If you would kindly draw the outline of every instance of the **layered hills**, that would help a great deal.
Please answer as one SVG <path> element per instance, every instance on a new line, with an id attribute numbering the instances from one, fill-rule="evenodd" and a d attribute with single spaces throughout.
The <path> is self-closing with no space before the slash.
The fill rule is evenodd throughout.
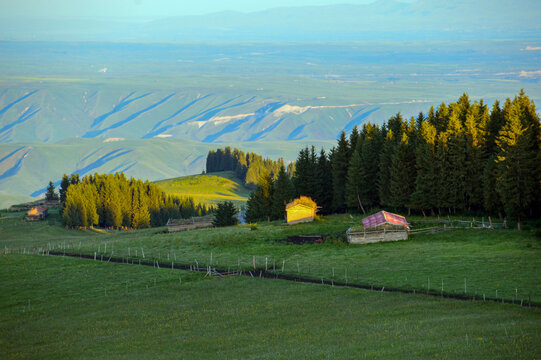
<path id="1" fill-rule="evenodd" d="M 48 181 L 58 182 L 63 174 L 124 171 L 127 175 L 143 179 L 157 180 L 201 173 L 207 151 L 228 145 L 274 158 L 295 159 L 301 147 L 312 144 L 330 149 L 340 132 L 369 122 L 381 124 L 399 111 L 406 118 L 455 100 L 465 91 L 474 100 L 490 103 L 515 95 L 523 88 L 535 102 L 541 101 L 541 41 L 539 37 L 539 6 L 535 0 L 507 1 L 465 1 L 421 0 L 405 3 L 388 0 L 380 0 L 368 5 L 347 5 L 279 8 L 249 13 L 219 13 L 196 16 L 157 18 L 136 24 L 108 19 L 25 19 L 21 17 L 1 18 L 0 26 L 0 207 L 32 197 L 41 196 Z"/>
<path id="2" fill-rule="evenodd" d="M 104 17 L 94 9 L 88 9 L 93 15 L 80 16 L 76 18 L 61 18 L 37 19 L 30 17 L 5 17 L 0 24 L 1 39 L 32 40 L 77 40 L 110 41 L 181 41 L 257 41 L 261 42 L 284 41 L 402 41 L 500 39 L 537 37 L 540 29 L 539 21 L 540 9 L 538 0 L 509 1 L 505 0 L 457 0 L 450 2 L 446 0 L 423 0 L 404 2 L 393 0 L 381 0 L 368 4 L 352 4 L 321 6 L 287 7 L 247 13 L 230 11 L 194 16 L 173 16 L 129 23 L 125 19 L 119 20 Z"/>
<path id="3" fill-rule="evenodd" d="M 73 139 L 54 144 L 41 143 L 17 144 L 0 144 L 0 185 L 0 207 L 44 195 L 49 179 L 58 185 L 63 174 L 78 173 L 82 176 L 96 172 L 103 173 L 125 172 L 129 176 L 142 179 L 156 180 L 176 178 L 188 174 L 200 174 L 205 168 L 206 155 L 209 150 L 217 148 L 215 144 L 176 139 L 118 140 L 110 141 L 99 139 Z M 231 145 L 272 158 L 283 157 L 291 162 L 296 159 L 299 148 L 310 145 L 328 148 L 333 145 L 334 141 L 325 141 L 315 142 L 309 141 L 268 142 L 263 141 L 230 144 L 224 143 L 220 147 Z M 246 196 L 245 192 L 241 191 L 240 197 Z"/>

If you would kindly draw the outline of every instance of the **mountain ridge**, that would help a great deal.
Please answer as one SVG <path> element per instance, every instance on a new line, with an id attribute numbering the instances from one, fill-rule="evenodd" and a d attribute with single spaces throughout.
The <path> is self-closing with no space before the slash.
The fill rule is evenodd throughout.
<path id="1" fill-rule="evenodd" d="M 62 19 L 33 21 L 32 25 L 17 19 L 4 18 L 0 26 L 1 39 L 78 40 L 114 41 L 136 39 L 140 41 L 242 41 L 336 41 L 443 40 L 500 39 L 539 37 L 541 10 L 539 3 L 533 0 L 523 0 L 511 2 L 503 0 L 491 1 L 480 0 L 472 1 L 455 1 L 451 4 L 442 0 L 420 0 L 410 3 L 404 3 L 392 0 L 382 0 L 369 4 L 349 4 L 295 7 L 282 7 L 247 13 L 235 11 L 226 11 L 201 15 L 167 17 L 145 22 L 128 23 L 103 19 L 89 20 Z M 477 10 L 483 8 L 482 13 Z"/>

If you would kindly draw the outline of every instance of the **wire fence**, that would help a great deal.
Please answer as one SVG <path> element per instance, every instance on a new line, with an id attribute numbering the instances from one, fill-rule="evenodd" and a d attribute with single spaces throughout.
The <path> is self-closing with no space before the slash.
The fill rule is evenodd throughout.
<path id="1" fill-rule="evenodd" d="M 102 263 L 115 263 L 151 266 L 157 269 L 183 270 L 205 273 L 205 277 L 240 275 L 263 278 L 275 278 L 300 282 L 319 283 L 325 285 L 360 288 L 370 290 L 422 294 L 467 300 L 495 301 L 503 303 L 518 304 L 524 306 L 541 306 L 541 302 L 536 300 L 532 301 L 530 293 L 521 291 L 517 288 L 488 290 L 485 285 L 480 291 L 465 278 L 462 292 L 462 285 L 457 284 L 457 280 L 441 279 L 435 280 L 432 275 L 409 274 L 403 282 L 378 279 L 376 269 L 372 272 L 343 264 L 336 265 L 317 263 L 309 259 L 294 258 L 282 259 L 270 256 L 237 256 L 216 254 L 211 252 L 206 259 L 189 258 L 186 254 L 180 254 L 175 251 L 164 252 L 141 248 L 115 252 L 112 243 L 108 248 L 99 244 L 96 252 L 76 251 L 82 247 L 68 242 L 58 244 L 51 244 L 49 248 L 3 248 L 0 254 L 16 254 L 46 256 L 78 257 Z M 423 277 L 427 281 L 420 281 Z M 473 281 L 474 285 L 480 281 Z M 433 229 L 422 229 L 429 231 Z"/>
<path id="2" fill-rule="evenodd" d="M 481 220 L 473 218 L 470 220 L 447 219 L 421 220 L 416 220 L 412 221 L 413 225 L 422 226 L 426 224 L 439 224 L 449 228 L 471 228 L 496 229 L 500 229 L 509 227 L 506 220 L 502 222 L 493 222 L 491 218 L 489 217 L 485 220 L 484 216 Z"/>

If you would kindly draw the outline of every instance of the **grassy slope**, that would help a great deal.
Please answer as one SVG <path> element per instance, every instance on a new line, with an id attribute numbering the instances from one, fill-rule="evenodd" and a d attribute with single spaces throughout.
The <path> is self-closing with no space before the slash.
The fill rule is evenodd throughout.
<path id="1" fill-rule="evenodd" d="M 2 255 L 0 259 L 2 278 L 0 285 L 0 341 L 4 357 L 32 359 L 105 358 L 145 359 L 166 358 L 214 359 L 248 358 L 283 359 L 304 358 L 317 359 L 340 358 L 535 358 L 540 356 L 540 310 L 501 304 L 444 300 L 417 295 L 392 294 L 265 279 L 237 278 L 203 279 L 201 275 L 182 271 L 89 261 L 69 258 L 14 255 Z"/>
<path id="2" fill-rule="evenodd" d="M 314 143 L 313 141 L 268 142 L 224 143 L 217 144 L 175 139 L 154 139 L 105 142 L 101 139 L 70 139 L 57 144 L 41 143 L 24 144 L 8 143 L 0 143 L 0 158 L 23 146 L 27 155 L 20 170 L 17 174 L 0 181 L 0 209 L 21 201 L 5 197 L 1 194 L 28 195 L 47 186 L 49 181 L 59 181 L 64 173 L 68 174 L 85 167 L 115 150 L 130 152 L 113 159 L 90 171 L 90 173 L 107 173 L 114 170 L 119 171 L 134 164 L 125 174 L 140 179 L 148 179 L 152 181 L 199 173 L 204 169 L 206 156 L 209 150 L 228 146 L 237 147 L 249 152 L 254 152 L 273 159 L 283 157 L 286 161 L 296 159 L 299 150 Z M 315 142 L 316 147 L 330 148 L 335 141 Z M 87 157 L 85 161 L 80 160 Z"/>
<path id="3" fill-rule="evenodd" d="M 195 175 L 176 178 L 158 181 L 156 183 L 163 190 L 169 194 L 186 197 L 192 197 L 196 202 L 214 204 L 224 201 L 232 201 L 239 205 L 243 204 L 247 201 L 250 191 L 232 172 L 219 172 L 200 175 Z"/>
<path id="4" fill-rule="evenodd" d="M 275 241 L 296 234 L 314 234 L 343 232 L 350 227 L 360 223 L 360 217 L 338 216 L 329 216 L 322 222 L 289 226 L 279 222 L 260 224 L 258 231 L 250 231 L 249 227 L 233 227 L 217 229 L 208 229 L 170 234 L 163 234 L 163 228 L 114 233 L 104 233 L 72 231 L 44 223 L 27 224 L 21 219 L 0 219 L 2 234 L 0 247 L 46 247 L 50 244 L 57 246 L 69 245 L 68 251 L 91 254 L 103 252 L 106 244 L 108 257 L 113 248 L 114 256 L 134 256 L 134 251 L 143 248 L 147 259 L 154 257 L 166 262 L 175 257 L 177 263 L 194 264 L 196 259 L 200 265 L 206 265 L 212 256 L 212 265 L 225 268 L 237 267 L 239 260 L 244 267 L 251 267 L 254 255 L 258 266 L 264 266 L 266 259 L 270 267 L 274 263 L 280 271 L 283 263 L 285 272 L 294 275 L 300 270 L 301 275 L 330 281 L 334 270 L 334 281 L 345 281 L 346 269 L 350 283 L 408 289 L 426 292 L 429 280 L 431 292 L 440 292 L 442 279 L 445 293 L 464 294 L 464 280 L 466 279 L 466 295 L 494 297 L 509 299 L 523 299 L 541 303 L 541 242 L 534 231 L 496 230 L 462 230 L 437 234 L 414 235 L 409 241 L 363 245 L 349 245 L 341 243 L 314 244 L 301 246 Z"/>

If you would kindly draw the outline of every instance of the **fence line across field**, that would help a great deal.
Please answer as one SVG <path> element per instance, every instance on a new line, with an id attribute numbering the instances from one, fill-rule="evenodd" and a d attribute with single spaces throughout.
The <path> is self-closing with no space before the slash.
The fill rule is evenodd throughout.
<path id="1" fill-rule="evenodd" d="M 486 221 L 484 217 L 480 220 L 473 218 L 470 220 L 449 219 L 426 220 L 413 220 L 412 223 L 423 223 L 432 224 L 436 223 L 443 224 L 458 224 L 467 226 L 482 225 L 478 228 L 507 228 L 507 221 L 505 220 L 502 222 L 493 222 L 490 216 Z"/>
<path id="2" fill-rule="evenodd" d="M 441 279 L 441 289 L 437 285 L 431 288 L 430 283 L 430 276 L 424 286 L 420 281 L 411 282 L 406 278 L 405 286 L 398 285 L 384 286 L 384 281 L 373 279 L 359 279 L 358 272 L 347 270 L 352 268 L 347 266 L 336 267 L 331 264 L 326 264 L 322 267 L 311 267 L 309 263 L 300 263 L 298 259 L 281 259 L 271 258 L 273 266 L 269 268 L 269 257 L 251 256 L 250 261 L 246 261 L 246 255 L 243 260 L 237 257 L 237 264 L 226 266 L 232 259 L 228 259 L 219 267 L 193 259 L 179 262 L 160 260 L 150 254 L 146 260 L 125 256 L 113 258 L 114 252 L 98 257 L 96 253 L 90 254 L 81 254 L 49 251 L 44 248 L 19 248 L 13 249 L 5 247 L 0 253 L 9 254 L 19 254 L 45 256 L 53 255 L 62 257 L 83 257 L 91 260 L 137 265 L 153 266 L 156 270 L 161 269 L 181 270 L 203 272 L 208 276 L 221 277 L 235 275 L 248 275 L 252 277 L 271 277 L 304 282 L 316 282 L 332 286 L 353 287 L 376 290 L 410 293 L 425 293 L 432 296 L 439 295 L 443 297 L 489 301 L 532 306 L 531 295 L 526 298 L 518 296 L 518 288 L 511 289 L 512 296 L 502 294 L 502 289 L 495 289 L 495 298 L 484 292 L 471 291 L 464 277 L 464 293 L 457 291 L 457 286 L 452 286 L 452 290 L 444 291 L 444 279 Z M 63 244 L 64 249 L 75 248 L 72 243 Z M 536 302 L 533 306 L 540 306 Z"/>

